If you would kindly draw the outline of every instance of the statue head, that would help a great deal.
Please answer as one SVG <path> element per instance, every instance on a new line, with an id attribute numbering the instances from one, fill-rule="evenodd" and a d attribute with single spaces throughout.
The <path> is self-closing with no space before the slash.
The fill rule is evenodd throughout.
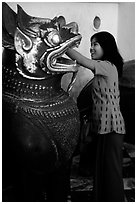
<path id="1" fill-rule="evenodd" d="M 66 24 L 66 19 L 62 16 L 52 18 L 54 19 L 35 17 L 30 16 L 17 4 L 17 14 L 5 3 L 3 3 L 3 14 L 2 18 L 3 34 L 2 32 L 3 48 L 13 50 L 15 53 L 15 59 L 16 67 L 20 74 L 27 78 L 34 79 L 44 79 L 48 75 L 60 74 L 69 72 L 73 72 L 73 73 L 77 72 L 78 66 L 75 62 L 67 58 L 63 57 L 68 48 L 70 48 L 78 46 L 81 40 L 81 36 L 78 32 L 78 27 L 77 23 L 73 22 Z"/>

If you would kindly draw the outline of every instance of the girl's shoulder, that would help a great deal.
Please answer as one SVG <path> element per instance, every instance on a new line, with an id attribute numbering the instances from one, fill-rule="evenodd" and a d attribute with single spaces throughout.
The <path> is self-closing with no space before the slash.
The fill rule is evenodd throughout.
<path id="1" fill-rule="evenodd" d="M 94 60 L 95 62 L 95 74 L 99 74 L 107 76 L 111 75 L 113 72 L 117 72 L 115 71 L 117 70 L 115 65 L 110 62 L 106 60 Z"/>
<path id="2" fill-rule="evenodd" d="M 113 67 L 117 68 L 116 67 L 114 64 L 107 60 L 93 60 L 95 64 L 98 64 L 100 67 L 100 65 L 105 66 L 109 67 L 107 66 Z"/>
<path id="3" fill-rule="evenodd" d="M 97 60 L 95 61 L 104 65 L 111 66 L 116 66 L 114 64 L 107 60 Z"/>

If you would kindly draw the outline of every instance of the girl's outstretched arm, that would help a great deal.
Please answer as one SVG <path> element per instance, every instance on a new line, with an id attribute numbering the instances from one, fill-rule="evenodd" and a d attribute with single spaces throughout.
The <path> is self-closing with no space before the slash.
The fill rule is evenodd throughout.
<path id="1" fill-rule="evenodd" d="M 82 66 L 91 70 L 94 72 L 95 71 L 95 67 L 94 62 L 93 60 L 86 57 L 81 54 L 75 50 L 73 49 L 69 49 L 66 53 L 67 56 L 74 60 L 76 60 L 76 62 Z"/>

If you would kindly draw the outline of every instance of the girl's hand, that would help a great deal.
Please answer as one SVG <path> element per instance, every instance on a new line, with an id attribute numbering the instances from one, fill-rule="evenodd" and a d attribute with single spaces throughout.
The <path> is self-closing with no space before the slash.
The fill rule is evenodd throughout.
<path id="1" fill-rule="evenodd" d="M 68 52 L 67 50 L 66 55 L 72 59 L 72 60 L 76 60 L 76 62 L 82 66 L 91 70 L 94 72 L 95 68 L 94 67 L 94 61 L 84 56 L 77 51 L 73 49 L 68 49 Z"/>

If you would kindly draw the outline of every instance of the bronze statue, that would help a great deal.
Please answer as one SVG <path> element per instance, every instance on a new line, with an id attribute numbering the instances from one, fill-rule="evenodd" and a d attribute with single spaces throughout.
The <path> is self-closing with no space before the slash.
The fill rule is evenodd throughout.
<path id="1" fill-rule="evenodd" d="M 82 37 L 78 32 L 78 25 L 74 22 L 66 24 L 64 16 L 56 17 L 53 19 L 34 17 L 30 16 L 18 5 L 17 15 L 6 3 L 3 3 L 2 12 L 2 43 L 3 47 L 2 66 L 2 70 L 3 102 L 2 107 L 3 111 L 2 120 L 3 128 L 2 132 L 3 152 L 3 192 L 3 201 L 40 201 L 40 196 L 42 192 L 46 192 L 47 201 L 67 201 L 68 191 L 69 193 L 70 168 L 72 157 L 78 142 L 79 134 L 79 113 L 76 104 L 61 87 L 61 78 L 65 73 L 72 72 L 74 76 L 72 82 L 72 84 L 78 69 L 78 65 L 73 61 L 62 56 L 68 48 L 78 46 Z"/>

